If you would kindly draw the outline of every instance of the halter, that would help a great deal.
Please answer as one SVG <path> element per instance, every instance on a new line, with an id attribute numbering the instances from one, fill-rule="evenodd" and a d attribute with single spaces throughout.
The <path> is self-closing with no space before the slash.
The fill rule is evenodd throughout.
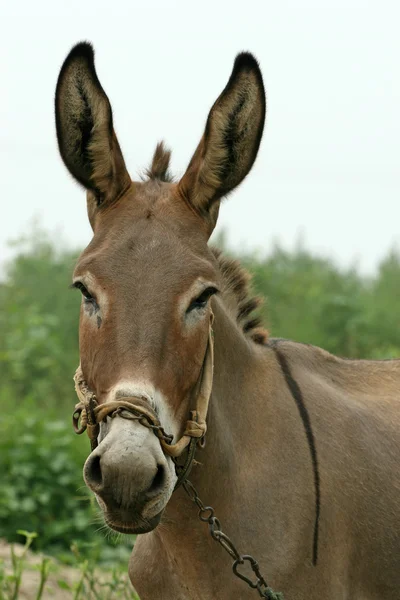
<path id="1" fill-rule="evenodd" d="M 198 392 L 196 398 L 195 407 L 186 423 L 182 436 L 176 443 L 172 444 L 173 436 L 166 433 L 154 410 L 146 399 L 142 397 L 131 397 L 99 404 L 94 392 L 89 389 L 79 365 L 74 376 L 75 389 L 80 401 L 75 407 L 73 415 L 73 424 L 76 434 L 83 434 L 86 430 L 90 440 L 92 452 L 98 445 L 97 439 L 100 431 L 100 423 L 105 421 L 107 417 L 113 418 L 118 415 L 127 419 L 136 420 L 141 424 L 151 429 L 158 438 L 164 452 L 174 460 L 178 478 L 175 488 L 176 489 L 188 475 L 191 469 L 197 444 L 204 447 L 204 440 L 207 429 L 206 421 L 212 389 L 213 379 L 214 345 L 212 324 L 214 319 L 213 313 L 211 311 L 208 339 L 206 351 L 197 388 Z M 183 465 L 177 464 L 177 458 L 181 456 L 188 447 L 187 457 Z"/>

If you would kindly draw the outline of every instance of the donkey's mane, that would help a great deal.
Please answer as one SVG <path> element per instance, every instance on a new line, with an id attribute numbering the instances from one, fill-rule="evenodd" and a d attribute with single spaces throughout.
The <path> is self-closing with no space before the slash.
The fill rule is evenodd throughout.
<path id="1" fill-rule="evenodd" d="M 251 296 L 250 289 L 250 282 L 251 276 L 241 265 L 236 259 L 229 258 L 223 255 L 221 251 L 215 247 L 210 247 L 218 263 L 222 277 L 223 287 L 222 293 L 225 304 L 232 315 L 236 320 L 245 335 L 249 337 L 256 343 L 261 345 L 266 343 L 268 336 L 268 332 L 263 328 L 261 318 L 253 314 L 256 309 L 262 304 L 262 298 Z"/>

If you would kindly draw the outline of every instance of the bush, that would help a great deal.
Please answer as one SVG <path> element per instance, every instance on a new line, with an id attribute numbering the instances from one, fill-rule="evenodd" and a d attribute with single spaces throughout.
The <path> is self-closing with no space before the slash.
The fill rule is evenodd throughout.
<path id="1" fill-rule="evenodd" d="M 25 404 L 24 409 L 9 413 L 3 418 L 0 427 L 0 469 L 2 473 L 2 493 L 0 497 L 0 527 L 3 535 L 12 541 L 19 541 L 15 533 L 21 526 L 39 533 L 39 547 L 68 548 L 74 539 L 84 536 L 88 523 L 93 516 L 88 496 L 77 491 L 83 484 L 81 474 L 82 461 L 78 451 L 78 446 L 67 422 L 51 418 L 49 414 L 37 410 L 31 402 L 29 409 Z"/>
<path id="2" fill-rule="evenodd" d="M 34 399 L 39 407 L 54 409 L 64 407 L 68 412 L 74 400 L 72 378 L 75 369 L 79 361 L 78 342 L 78 324 L 80 300 L 79 295 L 68 289 L 76 257 L 78 253 L 64 250 L 44 232 L 38 230 L 27 240 L 22 240 L 17 244 L 18 254 L 7 266 L 5 280 L 0 283 L 0 370 L 1 374 L 0 387 L 1 400 L 23 399 L 27 397 Z"/>
<path id="3" fill-rule="evenodd" d="M 69 419 L 62 420 L 55 418 L 55 412 L 39 410 L 33 402 L 25 402 L 23 407 L 11 411 L 2 418 L 0 426 L 0 471 L 2 475 L 0 502 L 0 527 L 1 535 L 11 541 L 21 541 L 21 537 L 16 533 L 21 527 L 39 533 L 33 544 L 34 549 L 44 549 L 48 552 L 59 555 L 68 551 L 74 542 L 80 543 L 82 551 L 87 554 L 97 553 L 95 557 L 102 558 L 102 549 L 107 543 L 96 530 L 100 526 L 93 524 L 99 512 L 95 502 L 84 484 L 82 477 L 82 464 L 88 452 L 88 438 L 79 438 L 74 433 Z M 132 545 L 132 540 L 126 539 L 125 548 Z M 109 554 L 104 554 L 104 558 L 110 558 Z"/>

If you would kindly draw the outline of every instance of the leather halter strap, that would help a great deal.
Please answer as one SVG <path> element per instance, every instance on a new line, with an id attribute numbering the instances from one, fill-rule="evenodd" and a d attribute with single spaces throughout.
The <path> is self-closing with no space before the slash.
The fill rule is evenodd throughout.
<path id="1" fill-rule="evenodd" d="M 74 377 L 75 389 L 80 402 L 76 404 L 73 416 L 73 424 L 76 434 L 82 434 L 86 430 L 90 440 L 92 452 L 98 445 L 97 439 L 100 429 L 99 424 L 109 416 L 114 417 L 118 415 L 124 418 L 138 420 L 142 425 L 151 428 L 160 441 L 163 451 L 174 459 L 182 455 L 185 450 L 189 445 L 188 455 L 184 465 L 177 469 L 178 477 L 178 485 L 188 473 L 192 465 L 195 449 L 198 444 L 203 442 L 207 429 L 206 421 L 212 389 L 213 379 L 214 353 L 213 328 L 213 314 L 211 311 L 207 347 L 200 376 L 194 410 L 190 412 L 190 417 L 187 421 L 182 435 L 178 441 L 172 444 L 173 437 L 165 432 L 154 410 L 146 399 L 142 397 L 130 397 L 99 404 L 93 391 L 89 389 L 79 364 Z"/>

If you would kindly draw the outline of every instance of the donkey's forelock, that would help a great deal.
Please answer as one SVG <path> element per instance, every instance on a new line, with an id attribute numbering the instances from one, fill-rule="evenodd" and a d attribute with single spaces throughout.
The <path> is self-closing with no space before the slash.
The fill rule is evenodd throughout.
<path id="1" fill-rule="evenodd" d="M 146 169 L 145 174 L 146 177 L 151 180 L 158 180 L 162 182 L 173 182 L 173 177 L 169 170 L 169 166 L 171 151 L 165 146 L 163 140 L 157 144 L 152 160 L 150 167 Z"/>

